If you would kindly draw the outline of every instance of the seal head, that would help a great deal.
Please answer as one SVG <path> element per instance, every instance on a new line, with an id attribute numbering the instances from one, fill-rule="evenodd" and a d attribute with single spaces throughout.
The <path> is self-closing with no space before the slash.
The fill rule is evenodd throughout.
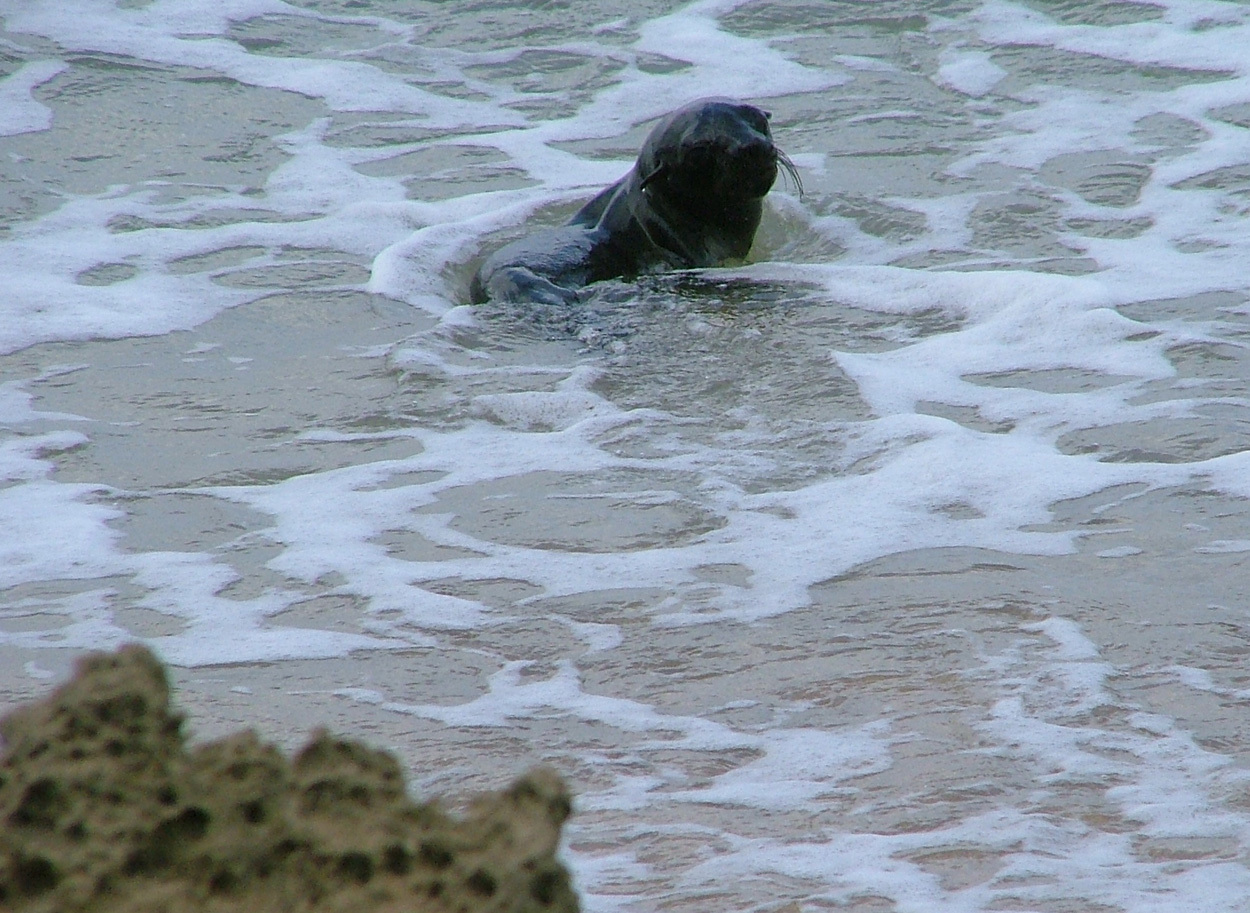
<path id="1" fill-rule="evenodd" d="M 634 172 L 646 205 L 634 210 L 646 227 L 669 231 L 666 240 L 683 253 L 682 260 L 691 265 L 710 266 L 730 258 L 743 258 L 749 250 L 762 213 L 762 200 L 774 183 L 777 173 L 778 154 L 772 140 L 766 113 L 755 107 L 715 99 L 676 111 L 651 134 L 641 150 Z"/>

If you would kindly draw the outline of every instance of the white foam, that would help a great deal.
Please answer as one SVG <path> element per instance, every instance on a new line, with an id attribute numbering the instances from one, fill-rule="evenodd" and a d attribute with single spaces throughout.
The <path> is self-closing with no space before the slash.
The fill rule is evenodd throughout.
<path id="1" fill-rule="evenodd" d="M 719 612 L 741 618 L 759 618 L 807 604 L 809 586 L 863 562 L 903 549 L 962 545 L 1039 554 L 1071 552 L 1076 530 L 1024 531 L 1050 519 L 1050 504 L 1122 484 L 1175 485 L 1210 476 L 1220 485 L 1243 462 L 1226 457 L 1194 464 L 1117 463 L 1057 452 L 1053 441 L 1065 431 L 1186 414 L 1187 400 L 1135 402 L 1140 384 L 1172 376 L 1165 349 L 1190 337 L 1176 329 L 1142 339 L 1141 326 L 1116 314 L 1106 289 L 1096 280 L 1022 274 L 917 273 L 892 268 L 764 267 L 750 275 L 818 281 L 837 302 L 901 313 L 939 306 L 965 316 L 964 328 L 880 353 L 834 352 L 835 363 L 852 379 L 877 416 L 853 430 L 846 459 L 874 458 L 870 471 L 830 475 L 795 490 L 744 496 L 725 470 L 742 462 L 730 446 L 641 461 L 613 457 L 597 443 L 609 428 L 668 428 L 671 419 L 652 410 L 622 411 L 588 389 L 593 374 L 572 374 L 552 392 L 488 393 L 476 398 L 476 409 L 497 421 L 449 432 L 413 432 L 425 448 L 418 456 L 392 464 L 321 474 L 263 487 L 220 492 L 275 516 L 274 538 L 286 547 L 274 566 L 309 582 L 330 571 L 345 575 L 353 589 L 421 624 L 479 623 L 482 612 L 418 588 L 420 582 L 454 572 L 471 578 L 520 577 L 555 595 L 594 589 L 596 580 L 643 578 L 681 594 L 664 612 L 666 624 L 709 620 L 693 568 L 704 563 L 741 563 L 754 571 L 749 588 L 717 587 Z M 508 546 L 459 533 L 434 518 L 407 516 L 403 504 L 431 503 L 442 491 L 536 472 L 591 473 L 607 469 L 693 471 L 703 478 L 701 498 L 726 521 L 721 528 L 682 548 L 586 555 Z M 1064 394 L 972 383 L 968 374 L 1076 368 L 1127 380 L 1098 390 Z M 392 527 L 411 529 L 441 544 L 470 549 L 477 557 L 425 565 L 393 558 L 367 540 Z M 1011 433 L 981 433 L 944 418 L 914 412 L 926 400 L 973 407 L 988 420 L 1014 423 Z M 441 474 L 435 481 L 407 487 L 403 496 L 364 491 L 363 483 L 393 473 L 432 470 Z M 952 517 L 942 509 L 962 504 L 976 516 Z M 653 495 L 640 491 L 624 496 L 641 504 Z M 408 360 L 436 357 L 422 346 Z M 760 561 L 760 543 L 769 543 L 768 560 Z"/>
<path id="2" fill-rule="evenodd" d="M 236 42 L 220 38 L 234 22 L 267 15 L 316 16 L 308 11 L 276 0 L 236 0 L 216 5 L 189 0 L 159 0 L 140 9 L 118 9 L 83 0 L 35 0 L 10 11 L 4 24 L 10 32 L 40 35 L 52 39 L 68 51 L 109 53 L 170 65 L 197 67 L 217 72 L 248 85 L 280 89 L 323 100 L 331 109 L 349 111 L 401 111 L 421 118 L 428 126 L 449 128 L 482 123 L 518 123 L 520 118 L 493 104 L 436 95 L 372 65 L 351 60 L 311 59 L 251 54 Z"/>
<path id="3" fill-rule="evenodd" d="M 6 531 L 0 542 L 0 589 L 36 581 L 62 579 L 79 580 L 108 575 L 115 567 L 107 557 L 118 535 L 105 524 L 123 515 L 118 509 L 90 502 L 91 497 L 103 489 L 100 485 L 55 483 L 48 478 L 54 465 L 43 457 L 86 444 L 88 438 L 81 433 L 64 431 L 0 441 L 0 479 L 14 482 L 0 489 L 0 527 Z"/>
<path id="4" fill-rule="evenodd" d="M 1163 18 L 1115 25 L 1060 24 L 1036 9 L 1000 0 L 989 0 L 973 15 L 983 24 L 979 32 L 983 38 L 1006 44 L 1050 46 L 1145 65 L 1165 66 L 1196 70 L 1223 70 L 1238 74 L 1247 71 L 1247 60 L 1240 52 L 1250 28 L 1250 17 L 1235 5 L 1204 0 L 1162 0 L 1141 5 L 1165 10 Z"/>
<path id="5" fill-rule="evenodd" d="M 732 805 L 771 810 L 792 809 L 819 810 L 821 797 L 826 799 L 853 778 L 886 770 L 892 765 L 889 752 L 881 738 L 885 727 L 874 724 L 857 731 L 832 731 L 809 729 L 774 729 L 760 736 L 754 748 L 763 752 L 763 757 L 716 777 L 712 784 L 696 789 L 677 792 L 668 797 L 673 800 Z"/>
<path id="6" fill-rule="evenodd" d="M 874 724 L 855 730 L 776 729 L 760 734 L 738 731 L 703 718 L 660 713 L 644 703 L 589 693 L 583 689 L 573 664 L 561 661 L 555 674 L 546 679 L 523 681 L 521 676 L 531 663 L 514 660 L 491 677 L 487 693 L 471 701 L 450 706 L 384 701 L 374 691 L 342 688 L 335 693 L 343 697 L 377 705 L 392 711 L 437 720 L 455 727 L 507 727 L 521 720 L 557 716 L 613 726 L 627 732 L 654 732 L 664 737 L 640 746 L 643 751 L 750 749 L 761 753 L 761 758 L 716 777 L 712 783 L 664 795 L 665 801 L 734 805 L 775 810 L 790 809 L 814 810 L 818 799 L 840 788 L 848 780 L 887 769 L 891 764 L 882 726 Z M 659 781 L 622 777 L 611 790 L 586 798 L 584 806 L 598 809 L 636 807 L 647 801 L 646 793 Z"/>
<path id="7" fill-rule="evenodd" d="M 0 426 L 14 426 L 36 421 L 67 422 L 90 421 L 87 417 L 70 413 L 35 410 L 31 405 L 34 396 L 25 389 L 30 381 L 10 381 L 0 384 Z M 77 370 L 73 367 L 57 367 L 47 371 L 38 379 L 43 379 Z"/>
<path id="8" fill-rule="evenodd" d="M 11 239 L 0 243 L 0 270 L 10 277 L 6 290 L 6 319 L 0 327 L 0 353 L 46 341 L 159 334 L 196 325 L 223 309 L 258 296 L 213 284 L 206 276 L 175 276 L 159 271 L 162 261 L 232 246 L 231 236 L 246 237 L 250 232 L 235 227 L 202 233 L 150 229 L 143 231 L 114 233 L 106 225 L 116 215 L 145 210 L 137 199 L 114 200 L 107 197 L 71 200 L 38 221 L 16 228 Z M 95 266 L 129 262 L 149 266 L 129 279 L 105 286 L 79 284 L 77 276 Z"/>
<path id="9" fill-rule="evenodd" d="M 68 66 L 61 61 L 45 60 L 25 64 L 0 82 L 0 136 L 12 135 L 46 130 L 52 125 L 52 110 L 34 99 L 31 94 L 32 90 L 65 70 Z"/>
<path id="10" fill-rule="evenodd" d="M 1226 696 L 1235 700 L 1242 701 L 1250 701 L 1250 689 L 1234 689 L 1222 687 L 1216 684 L 1209 670 L 1187 666 L 1175 665 L 1162 671 L 1175 675 L 1178 681 L 1187 687 L 1200 691 Z"/>
<path id="11" fill-rule="evenodd" d="M 24 670 L 29 677 L 37 680 L 44 681 L 51 679 L 55 677 L 55 673 L 50 670 L 44 669 L 35 662 L 31 661 L 24 664 Z"/>
<path id="12" fill-rule="evenodd" d="M 948 49 L 942 53 L 942 60 L 936 77 L 939 83 L 971 97 L 978 98 L 987 94 L 1007 75 L 1006 71 L 994 63 L 991 57 L 986 52 Z"/>
<path id="13" fill-rule="evenodd" d="M 183 622 L 182 632 L 146 639 L 167 661 L 188 667 L 230 662 L 337 656 L 354 649 L 408 648 L 422 641 L 419 636 L 400 639 L 266 624 L 270 618 L 302 600 L 301 594 L 273 592 L 251 600 L 227 599 L 217 594 L 239 576 L 233 569 L 206 554 L 154 551 L 131 555 L 120 548 L 121 535 L 108 524 L 125 516 L 121 510 L 96 500 L 106 490 L 100 485 L 59 483 L 49 478 L 53 464 L 43 456 L 88 443 L 87 436 L 74 432 L 59 432 L 0 441 L 0 479 L 15 482 L 0 489 L 0 525 L 7 533 L 0 540 L 0 589 L 46 580 L 83 581 L 125 576 L 148 593 L 134 604 Z M 27 648 L 48 647 L 83 650 L 109 648 L 134 638 L 133 632 L 114 621 L 113 591 L 95 588 L 59 599 L 31 601 L 29 611 L 58 621 L 46 628 L 0 634 L 0 643 Z"/>
<path id="14" fill-rule="evenodd" d="M 1143 554 L 1143 550 L 1134 546 L 1129 546 L 1125 545 L 1102 550 L 1096 552 L 1097 557 L 1110 559 L 1130 557 Z"/>
<path id="15" fill-rule="evenodd" d="M 171 663 L 190 667 L 231 662 L 251 662 L 341 656 L 353 650 L 406 649 L 426 642 L 424 638 L 381 637 L 312 628 L 267 624 L 268 620 L 302 600 L 298 594 L 271 591 L 253 599 L 232 599 L 218 594 L 238 577 L 237 572 L 208 555 L 173 552 L 151 552 L 133 556 L 133 580 L 150 592 L 136 604 L 184 622 L 183 630 L 175 634 L 147 638 L 146 642 Z"/>
<path id="16" fill-rule="evenodd" d="M 649 77 L 638 88 L 657 87 L 663 92 L 662 110 L 670 110 L 683 102 L 706 94 L 706 86 L 717 86 L 717 94 L 747 99 L 818 90 L 849 81 L 844 77 L 797 63 L 764 42 L 737 36 L 723 29 L 715 18 L 744 5 L 743 0 L 698 0 L 668 15 L 649 20 L 640 27 L 636 49 L 691 63 L 692 67 L 662 81 Z M 684 92 L 687 97 L 673 96 L 672 92 Z"/>
<path id="17" fill-rule="evenodd" d="M 1135 825 L 1135 832 L 1158 838 L 1246 839 L 1246 816 L 1225 811 L 1217 797 L 1248 777 L 1225 757 L 1197 747 L 1191 735 L 1165 716 L 1135 712 L 1121 704 L 1105 685 L 1115 670 L 1101 658 L 1100 650 L 1069 619 L 1053 618 L 1024 629 L 1045 633 L 1056 645 L 1054 661 L 1044 662 L 1015 689 L 1017 693 L 998 702 L 987 726 L 1013 754 L 1027 758 L 1037 769 L 1039 782 L 1048 786 L 1078 783 L 1095 787 Z M 994 878 L 1006 884 L 1023 875 L 1046 876 L 1031 895 L 1040 900 L 1053 896 L 1076 896 L 1129 909 L 1185 910 L 1195 903 L 1229 911 L 1236 909 L 1234 899 L 1250 882 L 1243 867 L 1206 863 L 1156 888 L 1151 878 L 1109 877 L 1110 872 L 1150 871 L 1154 864 L 1140 859 L 1127 835 L 1095 832 L 1081 826 L 1057 830 L 1053 846 L 1041 855 L 1027 851 Z M 1084 722 L 1093 707 L 1123 718 L 1128 728 L 1110 729 Z"/>
<path id="18" fill-rule="evenodd" d="M 1214 540 L 1204 546 L 1195 547 L 1194 551 L 1201 554 L 1219 554 L 1238 553 L 1250 551 L 1250 540 L 1239 539 L 1235 540 Z"/>
<path id="19" fill-rule="evenodd" d="M 580 676 L 573 664 L 561 660 L 554 675 L 546 679 L 522 682 L 522 672 L 531 665 L 528 661 L 512 661 L 491 677 L 487 694 L 468 702 L 451 706 L 389 702 L 383 705 L 388 710 L 442 721 L 448 725 L 471 727 L 504 727 L 518 720 L 551 714 L 568 715 L 577 719 L 607 724 L 629 732 L 655 732 L 681 735 L 681 739 L 668 739 L 655 745 L 665 748 L 682 747 L 699 749 L 741 747 L 753 741 L 720 724 L 697 717 L 686 717 L 664 714 L 642 702 L 589 693 L 581 689 Z"/>
<path id="20" fill-rule="evenodd" d="M 576 622 L 562 616 L 556 616 L 555 619 L 568 626 L 576 636 L 583 640 L 589 653 L 593 653 L 612 650 L 624 643 L 624 637 L 619 625 L 611 624 L 583 622 Z"/>
<path id="21" fill-rule="evenodd" d="M 1210 137 L 1184 153 L 1153 164 L 1139 201 L 1126 207 L 1098 206 L 1072 198 L 1072 215 L 1111 218 L 1148 218 L 1155 224 L 1131 239 L 1081 237 L 1075 241 L 1104 267 L 1101 277 L 1109 286 L 1133 295 L 1148 287 L 1158 297 L 1194 294 L 1212 288 L 1239 288 L 1244 284 L 1239 264 L 1247 253 L 1244 217 L 1233 213 L 1221 194 L 1197 193 L 1176 185 L 1222 168 L 1239 167 L 1250 157 L 1250 142 L 1245 131 L 1210 116 L 1217 108 L 1250 102 L 1250 77 L 1242 47 L 1250 38 L 1250 20 L 1242 9 L 1228 4 L 1180 1 L 1155 4 L 1166 11 L 1162 19 L 1111 26 L 1072 25 L 1055 22 L 1033 8 L 1006 2 L 987 2 L 975 13 L 980 40 L 1006 47 L 1036 45 L 1117 60 L 1143 67 L 1162 66 L 1228 74 L 1223 80 L 1182 82 L 1175 88 L 1133 94 L 1090 88 L 1035 84 L 1019 93 L 1027 107 L 1001 118 L 1002 128 L 951 168 L 954 174 L 968 174 L 984 164 L 999 164 L 1032 170 L 1061 154 L 1115 150 L 1145 154 L 1156 151 L 1133 135 L 1143 118 L 1165 114 L 1200 126 Z M 1196 242 L 1206 248 L 1199 250 L 1177 248 Z"/>

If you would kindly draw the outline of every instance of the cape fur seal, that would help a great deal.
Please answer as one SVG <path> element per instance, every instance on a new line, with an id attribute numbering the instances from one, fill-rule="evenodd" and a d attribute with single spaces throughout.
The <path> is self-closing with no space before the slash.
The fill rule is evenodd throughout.
<path id="1" fill-rule="evenodd" d="M 488 300 L 565 304 L 578 301 L 577 289 L 589 283 L 657 270 L 715 266 L 748 253 L 761 218 L 763 198 L 773 185 L 780 165 L 800 184 L 792 162 L 772 143 L 767 111 L 723 97 L 698 100 L 668 115 L 647 135 L 632 171 L 589 201 L 565 226 L 544 231 L 501 248 L 484 262 L 473 280 L 472 297 L 476 304 Z"/>

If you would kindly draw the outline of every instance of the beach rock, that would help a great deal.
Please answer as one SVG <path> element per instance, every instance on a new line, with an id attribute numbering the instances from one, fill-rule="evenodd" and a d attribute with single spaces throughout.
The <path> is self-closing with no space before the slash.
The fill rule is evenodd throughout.
<path id="1" fill-rule="evenodd" d="M 475 800 L 464 817 L 453 817 L 435 802 L 420 803 L 407 796 L 400 766 L 391 754 L 320 732 L 291 760 L 250 731 L 188 749 L 163 667 L 146 648 L 132 646 L 83 659 L 73 680 L 39 702 L 24 706 L 0 722 L 0 909 L 19 911 L 130 913 L 225 911 L 429 911 L 433 913 L 575 913 L 579 907 L 566 870 L 555 857 L 561 827 L 571 810 L 569 793 L 557 773 L 535 769 L 504 791 Z"/>

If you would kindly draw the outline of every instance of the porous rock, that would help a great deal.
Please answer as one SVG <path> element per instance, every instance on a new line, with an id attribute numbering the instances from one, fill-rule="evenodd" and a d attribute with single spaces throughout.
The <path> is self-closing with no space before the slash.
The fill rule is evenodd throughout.
<path id="1" fill-rule="evenodd" d="M 150 913 L 312 911 L 473 913 L 576 913 L 579 905 L 565 869 L 555 857 L 561 826 L 571 810 L 569 794 L 556 773 L 537 768 L 504 791 L 476 800 L 462 819 L 408 797 L 399 765 L 390 754 L 320 732 L 291 760 L 250 731 L 188 749 L 163 667 L 147 649 L 133 646 L 85 658 L 72 680 L 42 701 L 23 706 L 0 722 L 0 909 L 46 913 Z"/>

